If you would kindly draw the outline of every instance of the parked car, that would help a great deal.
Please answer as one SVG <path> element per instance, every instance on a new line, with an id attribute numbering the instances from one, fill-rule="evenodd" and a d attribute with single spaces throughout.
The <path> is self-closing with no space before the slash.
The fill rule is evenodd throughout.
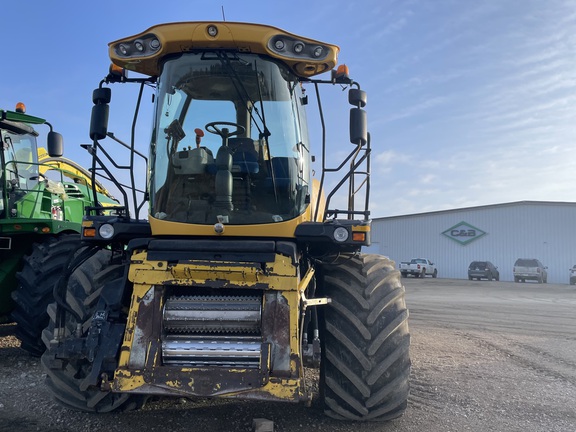
<path id="1" fill-rule="evenodd" d="M 547 283 L 547 267 L 542 264 L 538 259 L 518 259 L 515 263 L 513 268 L 514 280 L 516 282 L 524 282 L 527 280 L 535 280 L 539 283 Z"/>
<path id="2" fill-rule="evenodd" d="M 570 285 L 576 285 L 576 265 L 575 265 L 569 270 L 570 272 L 570 276 L 569 281 Z"/>
<path id="3" fill-rule="evenodd" d="M 401 262 L 399 265 L 399 269 L 403 277 L 407 277 L 408 275 L 412 275 L 415 277 L 425 277 L 426 275 L 430 275 L 434 278 L 436 278 L 438 273 L 437 269 L 434 263 L 427 259 L 421 258 L 415 258 L 408 262 Z"/>
<path id="4" fill-rule="evenodd" d="M 478 279 L 476 280 L 486 279 L 490 281 L 494 280 L 499 281 L 499 273 L 498 268 L 489 261 L 474 261 L 470 263 L 468 270 L 468 280 Z"/>

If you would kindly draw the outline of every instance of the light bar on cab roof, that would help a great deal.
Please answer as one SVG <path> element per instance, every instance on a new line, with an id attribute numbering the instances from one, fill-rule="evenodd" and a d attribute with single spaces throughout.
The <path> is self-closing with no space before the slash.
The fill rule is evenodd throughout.
<path id="1" fill-rule="evenodd" d="M 115 45 L 114 49 L 117 55 L 122 58 L 130 58 L 147 57 L 153 55 L 160 50 L 161 44 L 158 38 L 153 34 L 147 34 L 136 39 L 123 42 Z"/>
<path id="2" fill-rule="evenodd" d="M 339 47 L 292 34 L 274 27 L 260 24 L 225 22 L 220 23 L 208 22 L 179 22 L 154 26 L 137 35 L 115 41 L 109 44 L 109 52 L 112 62 L 121 67 L 150 76 L 159 76 L 161 69 L 161 59 L 168 55 L 200 50 L 232 50 L 238 52 L 267 55 L 281 60 L 299 76 L 308 77 L 329 71 L 336 66 Z"/>
<path id="3" fill-rule="evenodd" d="M 279 35 L 271 37 L 268 43 L 268 48 L 282 56 L 290 57 L 296 59 L 300 59 L 321 60 L 325 59 L 329 52 L 329 47 L 313 43 L 315 44 L 306 43 L 300 40 L 291 37 L 287 35 Z"/>

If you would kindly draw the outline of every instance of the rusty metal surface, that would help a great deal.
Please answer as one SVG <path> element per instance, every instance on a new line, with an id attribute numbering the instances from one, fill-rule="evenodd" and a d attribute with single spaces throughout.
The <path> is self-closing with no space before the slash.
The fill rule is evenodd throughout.
<path id="1" fill-rule="evenodd" d="M 292 375 L 290 368 L 290 356 L 291 352 L 290 345 L 290 306 L 286 298 L 279 292 L 268 292 L 264 294 L 265 305 L 262 315 L 262 335 L 264 340 L 272 345 L 271 361 L 274 375 L 277 376 L 288 377 Z"/>

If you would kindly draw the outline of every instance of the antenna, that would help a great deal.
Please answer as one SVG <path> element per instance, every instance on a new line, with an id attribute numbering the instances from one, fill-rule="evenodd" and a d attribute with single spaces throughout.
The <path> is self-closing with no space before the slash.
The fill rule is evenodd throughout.
<path id="1" fill-rule="evenodd" d="M 224 7 L 222 4 L 221 8 L 223 21 L 225 22 L 226 21 L 224 9 Z"/>

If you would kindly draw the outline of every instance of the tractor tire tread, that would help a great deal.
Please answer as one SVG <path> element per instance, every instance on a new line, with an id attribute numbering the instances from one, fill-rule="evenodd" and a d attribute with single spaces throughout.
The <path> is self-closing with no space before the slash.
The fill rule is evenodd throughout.
<path id="1" fill-rule="evenodd" d="M 395 269 L 394 263 L 386 258 L 376 255 L 358 254 L 331 265 L 323 266 L 322 294 L 332 299 L 321 314 L 321 338 L 323 342 L 320 390 L 325 407 L 325 412 L 329 417 L 357 421 L 384 421 L 401 416 L 406 408 L 409 390 L 410 361 L 409 356 L 410 337 L 408 327 L 408 311 L 405 304 L 405 290 L 401 282 L 401 273 Z"/>

